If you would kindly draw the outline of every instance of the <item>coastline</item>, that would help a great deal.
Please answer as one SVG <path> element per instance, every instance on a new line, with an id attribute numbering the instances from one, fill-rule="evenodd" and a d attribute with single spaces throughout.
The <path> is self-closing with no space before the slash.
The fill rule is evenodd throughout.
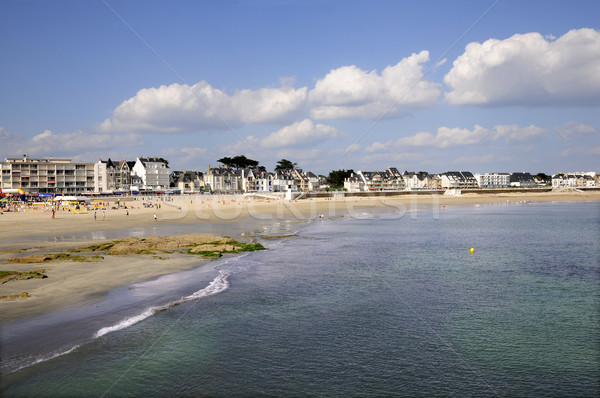
<path id="1" fill-rule="evenodd" d="M 460 206 L 480 204 L 559 201 L 563 202 L 586 201 L 600 201 L 600 192 L 579 193 L 535 193 L 467 194 L 459 196 L 425 195 L 407 195 L 395 197 L 338 198 L 291 201 L 277 200 L 245 200 L 240 196 L 190 197 L 181 197 L 169 202 L 153 200 L 152 204 L 161 208 L 142 207 L 142 201 L 126 201 L 127 209 L 107 209 L 105 218 L 99 217 L 94 221 L 94 210 L 85 215 L 58 211 L 54 220 L 49 213 L 3 213 L 0 218 L 0 262 L 15 256 L 6 249 L 28 248 L 27 254 L 44 253 L 87 246 L 106 241 L 106 236 L 121 237 L 134 233 L 140 237 L 155 235 L 178 235 L 191 232 L 225 236 L 253 242 L 262 234 L 269 234 L 269 226 L 315 220 L 323 213 L 326 217 L 355 216 L 372 212 L 394 212 L 402 216 L 408 211 L 430 206 Z M 30 298 L 0 299 L 0 324 L 32 317 L 67 308 L 78 307 L 102 300 L 110 290 L 139 282 L 205 265 L 211 260 L 196 256 L 174 253 L 158 258 L 148 255 L 120 256 L 107 256 L 99 262 L 77 262 L 65 261 L 40 264 L 2 263 L 0 270 L 21 272 L 45 268 L 48 278 L 13 281 L 0 285 L 0 295 L 9 295 L 27 292 Z M 154 212 L 159 220 L 154 221 Z"/>

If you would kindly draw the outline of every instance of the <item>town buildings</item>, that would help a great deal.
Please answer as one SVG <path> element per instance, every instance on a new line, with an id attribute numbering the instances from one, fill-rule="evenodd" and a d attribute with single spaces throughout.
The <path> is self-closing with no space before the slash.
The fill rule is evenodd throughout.
<path id="1" fill-rule="evenodd" d="M 69 159 L 51 157 L 36 159 L 25 156 L 16 158 L 6 158 L 1 164 L 0 190 L 21 190 L 28 193 L 85 194 L 111 194 L 149 192 L 159 192 L 195 193 L 206 192 L 218 194 L 309 192 L 330 189 L 325 177 L 298 168 L 268 172 L 264 167 L 236 168 L 228 166 L 209 167 L 205 173 L 192 170 L 170 172 L 169 161 L 159 157 L 137 157 L 135 161 L 100 159 L 95 163 L 75 162 Z M 548 177 L 540 172 L 537 179 L 528 172 L 499 172 L 474 174 L 468 171 L 449 171 L 438 174 L 409 171 L 400 172 L 394 166 L 382 171 L 369 171 L 361 170 L 354 172 L 344 181 L 343 189 L 348 192 L 375 192 L 413 190 L 504 188 L 513 187 L 530 188 L 549 185 Z M 594 172 L 570 172 L 554 174 L 551 179 L 552 187 L 591 188 L 600 187 L 600 176 Z"/>
<path id="2" fill-rule="evenodd" d="M 552 187 L 555 188 L 569 187 L 570 188 L 589 188 L 600 187 L 600 174 L 593 172 L 569 172 L 567 173 L 559 173 L 552 176 Z"/>

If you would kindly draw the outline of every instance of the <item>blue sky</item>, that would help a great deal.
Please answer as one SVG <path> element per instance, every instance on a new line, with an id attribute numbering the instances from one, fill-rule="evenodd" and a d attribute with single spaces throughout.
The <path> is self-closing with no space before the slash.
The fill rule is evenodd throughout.
<path id="1" fill-rule="evenodd" d="M 171 168 L 204 170 L 222 157 L 243 154 L 272 169 L 280 158 L 290 159 L 304 169 L 324 174 L 334 169 L 384 170 L 388 167 L 435 172 L 451 170 L 556 172 L 563 171 L 600 171 L 600 4 L 596 1 L 236 1 L 1 1 L 0 9 L 0 158 L 27 155 L 34 157 L 64 157 L 93 162 L 100 158 L 135 160 L 135 156 L 160 156 L 170 159 Z"/>

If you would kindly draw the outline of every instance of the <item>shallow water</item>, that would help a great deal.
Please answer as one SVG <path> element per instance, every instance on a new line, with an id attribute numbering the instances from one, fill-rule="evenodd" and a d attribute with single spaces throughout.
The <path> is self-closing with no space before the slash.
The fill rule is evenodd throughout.
<path id="1" fill-rule="evenodd" d="M 216 263 L 213 275 L 176 274 L 171 277 L 175 292 L 165 285 L 165 300 L 156 299 L 149 307 L 169 304 L 175 296 L 184 297 L 196 291 L 199 298 L 170 306 L 126 327 L 101 335 L 71 352 L 3 376 L 0 385 L 4 396 L 444 396 L 597 396 L 600 389 L 600 246 L 600 210 L 597 203 L 545 203 L 522 205 L 450 207 L 437 213 L 425 210 L 403 216 L 325 219 L 302 227 L 298 237 L 271 242 L 271 250 L 229 258 Z M 127 316 L 98 328 L 119 326 L 133 317 Z M 203 294 L 212 280 L 215 294 Z M 136 310 L 140 316 L 148 307 Z"/>

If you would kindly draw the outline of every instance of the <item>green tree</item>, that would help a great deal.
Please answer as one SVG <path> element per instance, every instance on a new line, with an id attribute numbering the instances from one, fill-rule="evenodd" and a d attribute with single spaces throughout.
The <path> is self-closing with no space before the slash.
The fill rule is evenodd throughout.
<path id="1" fill-rule="evenodd" d="M 332 188 L 339 188 L 343 187 L 345 179 L 349 177 L 354 173 L 353 169 L 346 170 L 342 169 L 336 170 L 330 172 L 327 178 L 327 182 L 331 185 Z"/>
<path id="2" fill-rule="evenodd" d="M 238 169 L 241 168 L 256 168 L 259 164 L 259 162 L 255 160 L 247 158 L 245 155 L 239 155 L 232 158 L 230 157 L 224 157 L 216 161 L 221 163 L 228 167 L 234 167 Z"/>
<path id="3" fill-rule="evenodd" d="M 534 177 L 540 180 L 547 181 L 551 179 L 551 176 L 548 175 L 544 173 L 539 173 L 534 176 Z"/>
<path id="4" fill-rule="evenodd" d="M 278 161 L 276 167 L 275 166 L 275 171 L 289 170 L 293 170 L 297 165 L 297 163 L 294 163 L 289 160 L 285 159 L 281 159 L 283 160 Z"/>

